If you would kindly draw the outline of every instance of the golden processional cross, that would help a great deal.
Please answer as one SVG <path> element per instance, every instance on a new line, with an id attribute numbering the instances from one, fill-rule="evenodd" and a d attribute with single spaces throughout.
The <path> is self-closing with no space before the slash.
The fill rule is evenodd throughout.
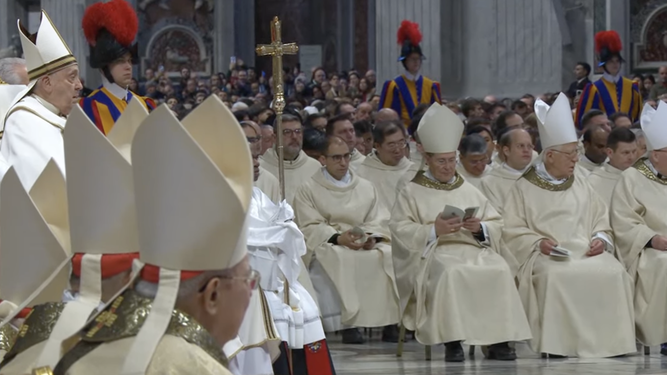
<path id="1" fill-rule="evenodd" d="M 282 118 L 283 111 L 285 107 L 283 72 L 282 56 L 286 54 L 295 54 L 299 51 L 296 43 L 291 43 L 283 44 L 281 38 L 281 22 L 277 16 L 271 22 L 271 44 L 265 45 L 257 45 L 256 50 L 257 56 L 272 56 L 273 96 L 274 94 L 273 108 L 276 113 L 276 124 L 275 129 L 277 137 L 277 155 L 279 163 L 279 179 L 280 183 L 281 199 L 285 199 L 285 181 L 284 172 Z"/>

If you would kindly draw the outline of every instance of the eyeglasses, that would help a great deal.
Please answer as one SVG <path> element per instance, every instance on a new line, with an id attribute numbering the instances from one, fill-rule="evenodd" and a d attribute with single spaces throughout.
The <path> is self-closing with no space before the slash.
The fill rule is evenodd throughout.
<path id="1" fill-rule="evenodd" d="M 468 163 L 472 165 L 478 165 L 487 164 L 488 162 L 488 157 L 485 157 L 479 160 L 467 160 Z"/>
<path id="2" fill-rule="evenodd" d="M 283 129 L 282 131 L 283 135 L 288 137 L 292 135 L 293 134 L 297 136 L 301 135 L 303 132 L 303 130 L 301 129 L 293 129 L 295 130 L 289 129 Z"/>
<path id="3" fill-rule="evenodd" d="M 341 162 L 344 158 L 344 160 L 349 161 L 351 157 L 351 153 L 347 153 L 343 155 L 326 155 L 327 158 L 331 158 L 332 159 L 336 162 Z"/>
<path id="4" fill-rule="evenodd" d="M 256 136 L 258 137 L 246 137 L 248 143 L 253 144 L 260 142 L 262 138 L 261 136 Z"/>
<path id="5" fill-rule="evenodd" d="M 553 149 L 552 151 L 565 155 L 567 157 L 572 158 L 576 156 L 578 156 L 579 151 L 576 149 L 570 152 L 565 152 Z"/>
<path id="6" fill-rule="evenodd" d="M 394 151 L 392 150 L 402 149 L 406 148 L 408 144 L 407 143 L 405 140 L 401 140 L 403 141 L 393 142 L 387 143 L 386 146 L 388 149 Z"/>
<path id="7" fill-rule="evenodd" d="M 205 282 L 200 289 L 199 293 L 205 292 L 204 291 L 209 282 L 214 278 L 226 279 L 231 280 L 240 280 L 245 281 L 248 286 L 249 286 L 251 290 L 256 290 L 258 287 L 261 279 L 261 275 L 257 270 L 251 269 L 248 276 L 233 276 L 225 275 L 215 276 Z"/>

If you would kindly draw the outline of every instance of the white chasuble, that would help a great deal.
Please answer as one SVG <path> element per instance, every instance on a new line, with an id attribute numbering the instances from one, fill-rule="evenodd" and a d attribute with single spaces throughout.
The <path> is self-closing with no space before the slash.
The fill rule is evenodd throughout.
<path id="1" fill-rule="evenodd" d="M 486 197 L 497 211 L 502 215 L 504 203 L 510 190 L 514 185 L 517 179 L 521 177 L 522 172 L 509 168 L 505 163 L 493 167 L 481 180 L 479 189 Z"/>
<path id="2" fill-rule="evenodd" d="M 615 186 L 621 175 L 622 171 L 612 166 L 608 163 L 604 163 L 603 166 L 592 171 L 587 180 L 593 189 L 595 191 L 602 197 L 608 207 L 610 206 L 612 194 Z"/>
<path id="3" fill-rule="evenodd" d="M 285 197 L 289 205 L 293 205 L 294 196 L 298 187 L 304 182 L 308 180 L 313 174 L 321 168 L 321 164 L 317 161 L 306 154 L 301 150 L 296 159 L 292 161 L 284 161 L 285 191 Z M 261 160 L 261 166 L 272 174 L 278 179 L 279 177 L 278 159 L 275 149 L 272 148 L 266 151 Z"/>
<path id="4" fill-rule="evenodd" d="M 258 179 L 254 182 L 254 186 L 258 188 L 272 200 L 275 204 L 279 204 L 281 202 L 280 191 L 280 183 L 274 175 L 264 168 L 260 166 L 260 173 Z"/>
<path id="5" fill-rule="evenodd" d="M 391 217 L 390 227 L 392 235 L 394 265 L 401 304 L 402 322 L 408 330 L 416 330 L 416 338 L 420 343 L 428 345 L 461 340 L 471 345 L 487 345 L 509 341 L 529 340 L 531 335 L 510 268 L 503 256 L 500 242 L 502 219 L 481 192 L 457 175 L 451 184 L 440 183 L 425 176 L 421 171 L 398 195 Z M 441 235 L 435 240 L 431 237 L 436 216 L 441 213 L 447 204 L 462 208 L 479 207 L 477 214 L 486 229 L 486 240 L 482 244 L 468 231 L 464 230 L 451 234 Z"/>
<path id="6" fill-rule="evenodd" d="M 532 166 L 515 184 L 511 190 L 504 207 L 503 241 L 514 254 L 521 267 L 517 276 L 521 298 L 529 320 L 533 336 L 531 347 L 538 352 L 560 355 L 583 357 L 610 357 L 635 352 L 634 317 L 632 305 L 632 281 L 620 262 L 609 251 L 590 257 L 586 255 L 593 238 L 611 242 L 611 233 L 606 205 L 599 196 L 577 173 L 563 181 L 548 180 L 538 174 Z M 542 239 L 551 239 L 572 253 L 569 258 L 557 258 L 542 254 L 538 248 Z"/>
<path id="7" fill-rule="evenodd" d="M 361 177 L 373 183 L 378 193 L 380 201 L 388 212 L 390 212 L 396 199 L 398 182 L 401 178 L 411 167 L 413 163 L 404 157 L 396 166 L 387 165 L 380 160 L 374 151 L 372 154 L 366 157 L 364 161 L 358 169 L 357 174 Z"/>
<path id="8" fill-rule="evenodd" d="M 398 297 L 395 285 L 389 234 L 387 228 L 380 224 L 386 221 L 387 212 L 379 202 L 378 195 L 372 183 L 357 176 L 350 170 L 350 182 L 344 186 L 338 186 L 326 178 L 323 170 L 317 172 L 297 190 L 294 206 L 296 222 L 305 236 L 308 254 L 313 258 L 310 268 L 310 275 L 317 294 L 325 331 L 341 330 L 344 326 L 367 327 L 376 327 L 396 324 L 399 320 Z M 362 250 L 355 251 L 343 246 L 335 245 L 328 242 L 334 234 L 344 232 L 356 227 L 384 239 L 371 250 Z"/>
<path id="9" fill-rule="evenodd" d="M 610 210 L 611 224 L 617 241 L 618 251 L 635 282 L 634 306 L 638 339 L 645 345 L 657 345 L 667 342 L 667 273 L 667 252 L 654 249 L 646 246 L 655 234 L 667 236 L 667 181 L 660 178 L 648 166 L 648 159 L 642 158 L 632 167 L 623 172 L 614 191 Z"/>
<path id="10" fill-rule="evenodd" d="M 459 162 L 456 168 L 457 173 L 467 182 L 474 186 L 474 187 L 479 189 L 482 178 L 489 173 L 492 168 L 487 164 L 483 173 L 479 176 L 475 176 L 468 172 L 463 165 Z"/>
<path id="11" fill-rule="evenodd" d="M 357 170 L 362 164 L 366 158 L 366 156 L 365 156 L 355 149 L 352 150 L 349 167 L 352 171 L 357 171 Z"/>

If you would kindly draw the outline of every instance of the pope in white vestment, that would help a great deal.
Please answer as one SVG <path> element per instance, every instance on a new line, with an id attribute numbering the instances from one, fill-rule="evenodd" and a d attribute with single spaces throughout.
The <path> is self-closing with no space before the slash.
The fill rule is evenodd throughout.
<path id="1" fill-rule="evenodd" d="M 516 358 L 506 342 L 531 339 L 531 333 L 516 290 L 511 269 L 500 254 L 503 250 L 500 243 L 502 222 L 501 217 L 479 190 L 465 180 L 455 171 L 456 151 L 463 125 L 458 116 L 445 107 L 435 103 L 429 109 L 422 119 L 418 130 L 430 169 L 418 173 L 399 193 L 391 217 L 390 227 L 392 234 L 394 263 L 401 304 L 402 322 L 408 330 L 415 330 L 417 341 L 429 345 L 446 343 L 445 361 L 464 361 L 461 341 L 474 345 L 490 345 L 489 358 L 512 360 Z M 475 216 L 462 221 L 460 218 L 440 217 L 446 204 L 463 209 L 476 208 Z"/>
<path id="2" fill-rule="evenodd" d="M 634 301 L 637 337 L 643 344 L 649 346 L 662 344 L 661 354 L 667 355 L 667 291 L 667 218 L 667 180 L 662 173 L 667 172 L 667 104 L 660 101 L 657 111 L 645 105 L 641 120 L 642 128 L 646 135 L 648 150 L 648 157 L 641 158 L 634 165 L 623 172 L 612 195 L 610 215 L 612 227 L 617 240 L 618 252 L 634 280 Z"/>
<path id="3" fill-rule="evenodd" d="M 379 202 L 378 194 L 370 182 L 359 177 L 349 169 L 350 148 L 336 136 L 329 138 L 328 154 L 321 157 L 329 164 L 318 171 L 298 189 L 295 199 L 296 220 L 306 239 L 307 248 L 313 259 L 310 269 L 311 278 L 317 292 L 325 330 L 332 331 L 353 327 L 375 327 L 392 325 L 399 321 L 398 298 L 395 283 L 388 229 L 381 225 L 388 213 Z M 356 233 L 355 227 L 361 232 Z"/>
<path id="4" fill-rule="evenodd" d="M 531 346 L 535 351 L 556 356 L 609 357 L 635 352 L 634 319 L 632 304 L 632 280 L 623 267 L 613 256 L 613 244 L 606 205 L 587 183 L 574 172 L 577 159 L 577 139 L 568 99 L 562 92 L 551 108 L 540 100 L 535 105 L 540 135 L 544 150 L 538 161 L 518 180 L 510 191 L 504 210 L 503 240 L 521 266 L 518 274 L 519 292 L 530 323 L 533 336 Z"/>
<path id="5" fill-rule="evenodd" d="M 27 87 L 15 97 L 2 121 L 3 137 L 0 152 L 9 165 L 13 165 L 26 189 L 30 189 L 38 176 L 44 168 L 49 160 L 53 158 L 64 173 L 64 157 L 62 133 L 66 120 L 66 116 L 77 102 L 82 85 L 79 79 L 78 65 L 75 58 L 54 26 L 46 13 L 42 11 L 39 29 L 34 43 L 30 40 L 31 36 L 25 34 L 25 28 L 18 27 L 21 42 L 26 58 L 26 64 L 30 81 Z"/>

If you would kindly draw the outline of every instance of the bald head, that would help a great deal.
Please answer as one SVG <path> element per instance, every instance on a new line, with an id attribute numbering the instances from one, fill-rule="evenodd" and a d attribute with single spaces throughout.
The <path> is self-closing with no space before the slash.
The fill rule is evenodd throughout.
<path id="1" fill-rule="evenodd" d="M 495 104 L 497 102 L 497 98 L 496 97 L 492 95 L 489 95 L 484 98 L 484 102 L 491 104 Z"/>
<path id="2" fill-rule="evenodd" d="M 392 109 L 388 108 L 382 108 L 382 109 L 378 111 L 376 115 L 375 122 L 378 123 L 386 121 L 399 120 L 399 116 L 398 116 L 397 112 Z"/>

